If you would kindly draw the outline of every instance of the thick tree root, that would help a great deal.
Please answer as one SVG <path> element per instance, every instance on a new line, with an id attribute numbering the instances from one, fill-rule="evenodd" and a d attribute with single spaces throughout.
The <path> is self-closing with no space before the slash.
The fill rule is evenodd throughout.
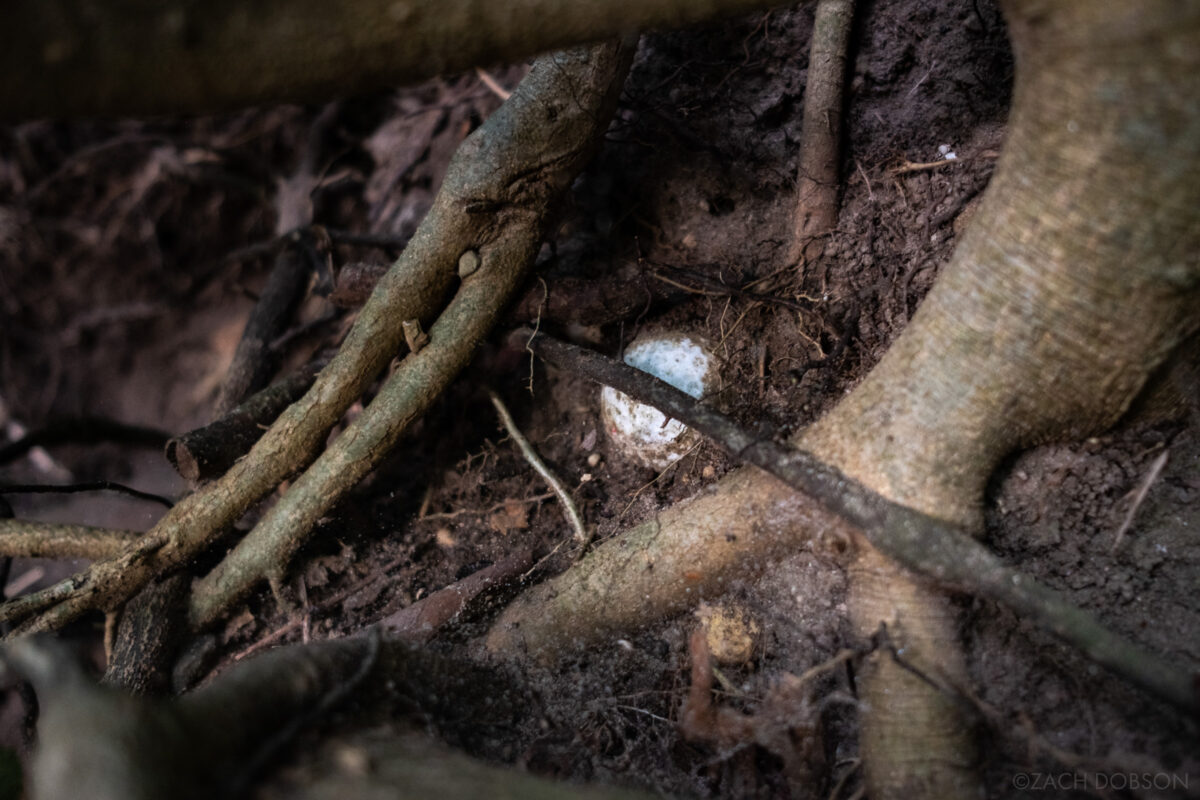
<path id="1" fill-rule="evenodd" d="M 5 25 L 0 28 L 0 74 L 23 75 L 23 80 L 0 82 L 0 119 L 54 116 L 208 111 L 271 102 L 312 102 L 343 96 L 349 91 L 368 92 L 487 64 L 517 62 L 530 56 L 656 27 L 672 27 L 783 4 L 776 0 L 527 0 L 516 6 L 464 0 L 359 0 L 331 5 L 320 0 L 260 0 L 251 9 L 236 0 L 214 0 L 199 11 L 184 3 L 135 3 L 92 14 L 84 0 L 67 0 L 53 7 L 37 0 L 8 3 Z"/>
<path id="2" fill-rule="evenodd" d="M 320 517 L 385 456 L 407 428 L 430 406 L 465 365 L 529 270 L 541 241 L 550 204 L 565 190 L 593 151 L 609 122 L 633 53 L 632 41 L 572 51 L 540 59 L 507 103 L 460 150 L 456 158 L 469 162 L 472 181 L 466 186 L 446 182 L 440 195 L 475 224 L 450 229 L 421 227 L 409 248 L 436 234 L 437 257 L 457 259 L 461 283 L 454 298 L 429 331 L 429 341 L 406 357 L 364 412 L 323 453 L 223 562 L 194 588 L 191 617 L 196 625 L 210 624 L 264 577 L 281 583 L 291 556 L 306 539 Z"/>
<path id="3" fill-rule="evenodd" d="M 610 117 L 633 47 L 628 44 L 598 46 L 594 64 L 585 51 L 544 58 L 516 94 L 463 144 L 453 161 L 432 209 L 398 261 L 378 285 L 338 353 L 302 399 L 287 409 L 251 451 L 219 478 L 179 503 L 131 550 L 44 591 L 0 607 L 0 621 L 26 621 L 16 633 L 58 628 L 90 610 L 116 608 L 154 577 L 192 560 L 260 498 L 312 461 L 333 425 L 395 354 L 404 340 L 403 322 L 433 318 L 452 284 L 461 283 L 454 301 L 431 331 L 430 345 L 406 359 L 368 409 L 260 524 L 250 542 L 235 553 L 231 562 L 207 580 L 193 605 L 193 618 L 208 620 L 268 573 L 283 571 L 283 562 L 308 532 L 301 520 L 313 522 L 378 459 L 466 361 L 535 255 L 547 209 L 590 155 Z"/>

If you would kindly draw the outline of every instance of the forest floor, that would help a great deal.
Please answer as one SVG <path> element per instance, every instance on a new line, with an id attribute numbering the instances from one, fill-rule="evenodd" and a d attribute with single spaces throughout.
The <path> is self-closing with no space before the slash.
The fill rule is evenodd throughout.
<path id="1" fill-rule="evenodd" d="M 861 2 L 852 42 L 840 219 L 820 261 L 800 271 L 786 264 L 812 9 L 789 10 L 645 38 L 602 152 L 577 182 L 527 293 L 461 377 L 383 464 L 328 516 L 293 568 L 296 612 L 261 592 L 220 630 L 209 671 L 270 645 L 353 632 L 522 547 L 546 553 L 571 535 L 560 506 L 499 426 L 486 389 L 498 391 L 535 447 L 568 486 L 601 541 L 713 482 L 737 464 L 704 443 L 660 474 L 631 461 L 612 445 L 600 418 L 598 389 L 578 377 L 551 371 L 503 345 L 509 329 L 536 319 L 543 329 L 615 355 L 642 330 L 680 330 L 711 342 L 722 368 L 720 404 L 741 422 L 794 432 L 828 409 L 873 366 L 899 334 L 952 251 L 1002 149 L 1013 67 L 1001 17 L 990 1 Z M 270 260 L 243 250 L 273 238 L 281 180 L 296 165 L 320 109 L 285 106 L 193 119 L 22 124 L 0 132 L 0 442 L 72 417 L 102 417 L 179 434 L 205 423 Z M 1195 666 L 1200 658 L 1200 414 L 1185 412 L 1143 416 L 1087 442 L 1051 443 L 1013 458 L 994 479 L 988 499 L 987 541 L 1007 562 L 1049 583 L 1129 637 Z M 852 669 L 830 672 L 810 715 L 821 722 L 828 786 L 789 784 L 779 754 L 749 742 L 729 753 L 683 740 L 676 724 L 689 681 L 687 640 L 697 620 L 685 613 L 533 676 L 539 713 L 474 750 L 544 775 L 616 783 L 679 796 L 828 797 L 835 781 L 854 771 L 857 752 Z M 983 729 L 987 790 L 992 797 L 1124 796 L 1120 774 L 1187 776 L 1200 793 L 1195 727 L 1000 608 L 963 597 L 966 647 L 978 697 L 997 712 Z M 312 219 L 329 228 L 409 236 L 419 223 L 458 144 L 502 101 L 472 72 L 385 94 L 344 99 L 325 117 Z M 818 543 L 709 601 L 737 608 L 762 629 L 749 660 L 723 669 L 722 703 L 754 712 L 780 674 L 800 674 L 849 646 L 843 563 Z M 112 480 L 173 497 L 187 489 L 159 451 L 118 441 L 55 444 L 0 465 L 3 483 Z M 117 494 L 11 495 L 17 517 L 145 530 L 162 514 L 155 506 Z M 348 315 L 315 292 L 305 301 L 279 356 L 286 369 L 336 339 Z M 79 565 L 17 559 L 8 592 L 44 587 Z M 450 651 L 486 628 L 494 603 L 432 644 Z M 0 723 L 0 743 L 21 750 L 20 703 L 10 691 Z M 396 252 L 338 245 L 332 263 L 389 263 Z M 97 617 L 68 631 L 101 659 L 102 620 Z M 1170 454 L 1117 546 L 1115 537 L 1162 452 Z M 523 66 L 489 71 L 500 86 L 515 86 Z M 561 553 L 543 566 L 553 572 L 569 563 Z M 1057 776 L 1039 788 L 1028 775 Z"/>

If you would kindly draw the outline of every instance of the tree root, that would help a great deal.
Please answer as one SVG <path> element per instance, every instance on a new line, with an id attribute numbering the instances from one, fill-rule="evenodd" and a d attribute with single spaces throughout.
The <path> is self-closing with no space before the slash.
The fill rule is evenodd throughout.
<path id="1" fill-rule="evenodd" d="M 514 8 L 465 0 L 403 0 L 383 2 L 364 0 L 333 5 L 307 0 L 299 7 L 291 0 L 267 0 L 256 5 L 252 13 L 235 0 L 218 0 L 199 12 L 183 4 L 121 7 L 99 16 L 87 14 L 76 0 L 56 11 L 35 0 L 23 0 L 8 7 L 6 23 L 0 30 L 0 72 L 27 76 L 0 84 L 0 117 L 7 119 L 75 115 L 213 111 L 269 102 L 315 102 L 352 91 L 367 92 L 488 64 L 519 61 L 536 54 L 656 27 L 671 27 L 783 4 L 778 0 L 592 0 L 535 0 Z M 146 47 L 146 36 L 153 36 L 154 47 Z"/>
<path id="2" fill-rule="evenodd" d="M 853 569 L 865 588 L 859 600 L 871 592 L 895 595 L 897 585 L 913 584 L 923 592 L 929 591 L 898 571 L 888 558 L 941 585 L 1001 603 L 1078 648 L 1091 659 L 1192 715 L 1200 715 L 1200 694 L 1196 688 L 1196 672 L 1175 667 L 1104 627 L 1089 613 L 1071 605 L 1057 593 L 1004 564 L 959 527 L 934 517 L 890 501 L 808 454 L 746 432 L 728 418 L 648 374 L 600 354 L 539 335 L 528 342 L 533 351 L 555 367 L 567 369 L 614 388 L 677 419 L 717 443 L 730 454 L 760 468 L 813 499 L 861 532 L 875 546 L 864 549 Z M 531 608 L 523 599 L 505 611 L 488 638 L 491 647 L 512 647 L 509 631 L 529 645 L 531 630 L 559 623 L 558 604 L 566 603 L 575 611 L 573 583 L 591 582 L 588 573 L 560 575 L 536 602 L 530 619 L 523 616 Z M 926 626 L 928 637 L 953 635 L 954 626 L 929 613 L 929 605 L 918 598 L 888 627 Z M 631 564 L 624 552 L 641 536 L 637 527 L 604 549 L 607 561 L 617 561 L 622 592 L 631 589 L 628 572 L 637 570 L 639 562 Z M 574 628 L 597 624 L 593 614 L 588 620 L 571 620 L 572 631 L 535 634 L 534 642 L 544 638 L 572 641 Z M 695 568 L 705 568 L 714 558 L 688 549 L 697 559 Z M 661 549 L 653 562 L 656 571 L 669 556 Z M 923 668 L 935 674 L 946 665 L 940 660 Z M 660 616 L 673 610 L 659 607 L 649 612 Z M 739 491 L 728 484 L 723 493 Z M 525 331 L 514 335 L 525 341 Z"/>
<path id="3" fill-rule="evenodd" d="M 291 556 L 305 540 L 322 515 L 379 462 L 405 431 L 436 399 L 467 362 L 525 276 L 540 244 L 549 204 L 570 184 L 607 126 L 632 56 L 632 43 L 599 46 L 540 59 L 506 105 L 492 117 L 496 125 L 489 133 L 504 137 L 496 143 L 480 136 L 464 146 L 477 180 L 467 191 L 446 181 L 464 212 L 487 215 L 474 226 L 441 230 L 437 246 L 442 257 L 457 255 L 461 284 L 457 294 L 429 332 L 429 343 L 405 358 L 368 407 L 341 436 L 337 438 L 215 570 L 196 584 L 192 599 L 192 621 L 200 627 L 214 621 L 264 577 L 280 583 Z M 420 230 L 410 247 L 422 238 Z"/>
<path id="4" fill-rule="evenodd" d="M 843 88 L 847 69 L 849 37 L 854 15 L 854 0 L 819 0 L 816 6 L 808 66 L 799 154 L 800 161 L 796 189 L 796 207 L 793 226 L 792 260 L 798 263 L 813 263 L 824 251 L 824 237 L 837 225 L 842 123 L 844 108 Z"/>
<path id="5" fill-rule="evenodd" d="M 563 508 L 563 512 L 573 531 L 575 539 L 580 549 L 585 549 L 590 542 L 591 537 L 572 497 L 561 481 L 545 463 L 517 427 L 507 407 L 495 392 L 489 392 L 490 398 L 506 431 L 516 444 L 525 459 L 543 479 L 557 497 Z"/>
<path id="6" fill-rule="evenodd" d="M 152 578 L 192 560 L 261 497 L 313 460 L 330 429 L 392 357 L 403 341 L 403 321 L 431 319 L 464 262 L 473 260 L 483 266 L 463 277 L 456 297 L 431 331 L 430 345 L 407 358 L 366 411 L 297 483 L 225 565 L 204 582 L 192 605 L 194 619 L 208 621 L 268 573 L 278 574 L 309 528 L 334 501 L 384 455 L 404 429 L 463 366 L 535 256 L 547 207 L 568 185 L 592 151 L 611 114 L 633 47 L 628 44 L 598 46 L 594 64 L 584 51 L 544 58 L 509 101 L 459 148 L 431 211 L 398 261 L 378 285 L 338 353 L 303 398 L 287 409 L 244 459 L 237 461 L 223 476 L 177 504 L 134 549 L 119 558 L 98 563 L 63 583 L 0 608 L 0 621 L 16 621 L 45 610 L 16 629 L 17 634 L 57 628 L 91 610 L 116 608 Z"/>
<path id="7" fill-rule="evenodd" d="M 0 519 L 0 554 L 7 557 L 68 559 L 79 558 L 94 560 L 113 558 L 124 552 L 142 536 L 139 532 L 98 528 L 81 525 L 53 523 L 14 519 Z"/>

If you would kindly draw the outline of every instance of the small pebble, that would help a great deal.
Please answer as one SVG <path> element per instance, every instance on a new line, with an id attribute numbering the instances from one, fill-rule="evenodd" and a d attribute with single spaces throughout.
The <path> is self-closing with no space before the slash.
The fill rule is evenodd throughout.
<path id="1" fill-rule="evenodd" d="M 363 748 L 352 746 L 342 746 L 337 750 L 335 758 L 342 771 L 355 776 L 364 777 L 370 774 L 372 768 L 370 756 Z"/>

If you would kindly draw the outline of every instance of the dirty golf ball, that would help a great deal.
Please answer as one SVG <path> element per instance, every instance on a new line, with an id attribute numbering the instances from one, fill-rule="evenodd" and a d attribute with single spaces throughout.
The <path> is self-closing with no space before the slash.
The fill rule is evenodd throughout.
<path id="1" fill-rule="evenodd" d="M 601 404 L 605 427 L 611 439 L 623 453 L 654 469 L 663 469 L 679 459 L 697 442 L 697 436 L 678 420 L 668 419 L 657 409 L 637 402 L 610 386 L 602 390 Z M 625 351 L 624 362 L 654 376 L 699 400 L 716 388 L 716 358 L 699 338 L 680 333 L 658 333 L 638 337 Z"/>

